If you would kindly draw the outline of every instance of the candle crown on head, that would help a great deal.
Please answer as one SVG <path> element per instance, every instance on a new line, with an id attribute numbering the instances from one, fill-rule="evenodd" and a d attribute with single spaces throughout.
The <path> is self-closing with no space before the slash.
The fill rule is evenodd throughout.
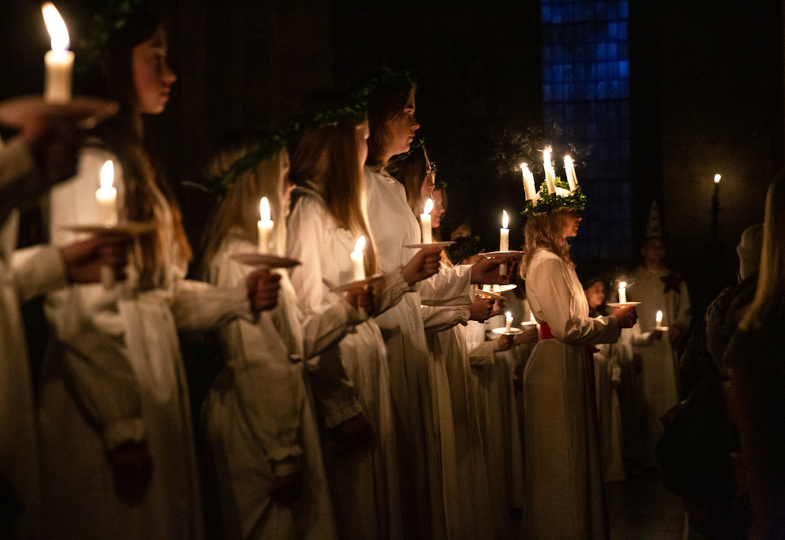
<path id="1" fill-rule="evenodd" d="M 525 196 L 529 203 L 521 213 L 526 216 L 545 214 L 561 208 L 570 208 L 580 211 L 584 210 L 586 202 L 586 197 L 578 183 L 574 168 L 574 162 L 570 156 L 565 156 L 564 161 L 567 182 L 562 181 L 560 177 L 556 177 L 551 160 L 551 147 L 543 149 L 543 166 L 545 173 L 545 180 L 540 186 L 539 190 L 535 191 L 533 176 L 526 163 L 521 163 L 520 166 L 523 177 Z"/>

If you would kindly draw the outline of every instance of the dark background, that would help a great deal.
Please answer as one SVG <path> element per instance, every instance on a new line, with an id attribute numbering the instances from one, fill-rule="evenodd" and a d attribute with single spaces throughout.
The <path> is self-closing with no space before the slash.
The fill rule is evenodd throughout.
<path id="1" fill-rule="evenodd" d="M 543 125 L 540 2 L 529 0 L 489 2 L 375 2 L 347 0 L 205 1 L 170 0 L 159 2 L 170 20 L 170 61 L 178 76 L 167 111 L 150 122 L 150 133 L 180 199 L 193 243 L 201 233 L 211 201 L 195 189 L 179 187 L 182 180 L 197 180 L 213 141 L 224 131 L 246 127 L 272 128 L 287 120 L 307 92 L 322 87 L 344 87 L 364 72 L 384 66 L 409 68 L 418 78 L 417 115 L 431 156 L 438 164 L 438 180 L 448 182 L 449 214 L 466 214 L 490 250 L 495 248 L 502 206 L 513 214 L 511 246 L 522 244 L 522 222 L 516 212 L 524 205 L 520 175 L 500 174 L 494 158 L 503 131 Z M 750 2 L 742 0 L 660 2 L 637 0 L 629 2 L 632 222 L 636 240 L 641 240 L 651 199 L 659 199 L 671 265 L 687 277 L 697 314 L 736 274 L 735 246 L 744 227 L 762 219 L 766 187 L 783 160 L 783 10 L 781 1 Z M 0 99 L 37 92 L 43 88 L 43 56 L 50 45 L 37 2 L 0 0 Z M 102 1 L 57 1 L 74 41 L 86 30 L 91 13 L 100 9 Z M 710 229 L 711 178 L 722 170 L 718 239 L 716 243 Z M 578 270 L 638 262 L 634 255 L 624 261 L 604 261 L 589 257 L 578 261 Z"/>

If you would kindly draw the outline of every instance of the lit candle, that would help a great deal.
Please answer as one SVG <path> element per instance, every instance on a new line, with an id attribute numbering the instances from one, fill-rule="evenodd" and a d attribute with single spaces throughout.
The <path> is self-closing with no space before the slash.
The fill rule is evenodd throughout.
<path id="1" fill-rule="evenodd" d="M 527 200 L 533 200 L 536 194 L 533 176 L 526 163 L 521 163 L 520 168 L 521 168 L 524 186 L 525 198 Z"/>
<path id="2" fill-rule="evenodd" d="M 548 148 L 543 151 L 543 163 L 545 175 L 546 182 L 548 189 L 549 194 L 556 194 L 555 183 L 555 174 L 551 165 L 551 148 Z"/>
<path id="3" fill-rule="evenodd" d="M 505 209 L 503 211 L 502 227 L 500 230 L 500 251 L 509 251 L 509 238 L 508 219 L 508 215 Z"/>
<path id="4" fill-rule="evenodd" d="M 42 12 L 51 40 L 51 50 L 45 54 L 45 86 L 44 99 L 48 102 L 64 103 L 71 100 L 72 72 L 74 57 L 74 53 L 68 50 L 70 43 L 67 27 L 55 6 L 51 3 L 47 3 L 42 6 Z"/>
<path id="5" fill-rule="evenodd" d="M 530 313 L 530 323 L 536 325 L 536 320 L 533 314 L 534 313 Z"/>
<path id="6" fill-rule="evenodd" d="M 662 311 L 657 311 L 656 316 L 656 327 L 654 327 L 658 330 L 662 328 Z"/>
<path id="7" fill-rule="evenodd" d="M 274 222 L 271 217 L 269 202 L 267 198 L 263 197 L 260 202 L 260 219 L 257 223 L 258 229 L 258 250 L 260 254 L 265 254 L 269 252 L 270 232 L 271 234 L 274 224 Z"/>
<path id="8" fill-rule="evenodd" d="M 505 331 L 509 333 L 511 331 L 511 327 L 513 320 L 513 316 L 512 318 L 511 312 L 506 312 L 506 322 Z"/>
<path id="9" fill-rule="evenodd" d="M 355 246 L 354 250 L 350 255 L 353 271 L 353 279 L 356 281 L 365 279 L 364 254 L 363 250 L 364 250 L 366 240 L 364 236 L 360 236 Z"/>
<path id="10" fill-rule="evenodd" d="M 623 304 L 627 304 L 626 293 L 626 286 L 627 286 L 626 282 L 620 282 L 619 285 L 618 296 L 619 294 L 619 303 Z"/>
<path id="11" fill-rule="evenodd" d="M 571 192 L 575 190 L 578 184 L 573 161 L 569 155 L 564 156 L 564 162 L 566 174 L 569 186 Z"/>
<path id="12" fill-rule="evenodd" d="M 99 221 L 107 227 L 115 226 L 118 221 L 118 216 L 116 203 L 117 195 L 117 190 L 113 186 L 113 163 L 110 159 L 103 164 L 100 174 L 100 186 L 96 193 L 96 199 L 98 206 Z"/>
<path id="13" fill-rule="evenodd" d="M 433 207 L 433 200 L 429 198 L 428 201 L 426 201 L 424 209 L 424 213 L 420 215 L 421 221 L 422 238 L 422 242 L 427 244 L 432 243 L 432 238 L 431 217 L 430 213 Z"/>

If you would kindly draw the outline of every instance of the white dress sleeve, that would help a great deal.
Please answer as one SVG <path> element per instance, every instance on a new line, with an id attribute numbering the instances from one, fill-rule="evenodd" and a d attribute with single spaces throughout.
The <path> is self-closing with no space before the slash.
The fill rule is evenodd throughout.
<path id="1" fill-rule="evenodd" d="M 67 286 L 66 269 L 58 247 L 49 245 L 39 245 L 17 251 L 13 253 L 10 267 L 17 292 L 22 303 L 42 294 Z"/>
<path id="2" fill-rule="evenodd" d="M 592 318 L 588 316 L 588 308 L 583 293 L 578 294 L 574 283 L 580 290 L 580 285 L 572 269 L 560 257 L 546 255 L 539 261 L 534 261 L 526 277 L 527 291 L 531 291 L 530 301 L 536 312 L 542 314 L 543 320 L 547 322 L 554 337 L 564 343 L 578 345 L 616 342 L 621 334 L 615 317 Z"/>
<path id="3" fill-rule="evenodd" d="M 471 288 L 471 265 L 460 265 L 450 268 L 442 266 L 438 273 L 426 280 L 421 281 L 416 285 L 424 305 L 464 305 L 473 303 Z"/>

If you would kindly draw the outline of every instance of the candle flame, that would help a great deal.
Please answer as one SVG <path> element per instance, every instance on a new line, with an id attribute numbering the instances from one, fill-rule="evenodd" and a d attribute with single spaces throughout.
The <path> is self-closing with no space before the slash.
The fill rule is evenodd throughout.
<path id="1" fill-rule="evenodd" d="M 662 320 L 662 311 L 657 311 L 656 316 L 656 320 L 657 322 L 661 322 Z"/>
<path id="2" fill-rule="evenodd" d="M 536 324 L 536 320 L 532 312 L 530 315 L 530 320 L 531 322 Z"/>
<path id="3" fill-rule="evenodd" d="M 512 320 L 513 318 L 511 312 L 507 311 L 509 312 L 506 312 L 506 319 L 508 320 Z"/>
<path id="4" fill-rule="evenodd" d="M 366 241 L 365 236 L 361 235 L 358 240 L 355 246 L 354 251 L 356 253 L 362 253 L 364 249 Z"/>
<path id="5" fill-rule="evenodd" d="M 426 202 L 424 208 L 424 215 L 430 214 L 431 211 L 433 207 L 433 201 L 430 197 Z"/>
<path id="6" fill-rule="evenodd" d="M 113 163 L 110 159 L 103 164 L 100 174 L 100 189 L 107 189 L 112 187 L 114 174 L 113 171 Z"/>
<path id="7" fill-rule="evenodd" d="M 543 161 L 546 168 L 550 167 L 551 161 L 551 147 L 549 147 L 543 150 Z"/>
<path id="8" fill-rule="evenodd" d="M 262 197 L 260 204 L 260 216 L 262 221 L 271 221 L 271 213 L 269 203 L 267 197 Z"/>
<path id="9" fill-rule="evenodd" d="M 627 287 L 627 283 L 622 281 L 622 282 L 619 283 L 619 288 L 625 288 Z"/>
<path id="10" fill-rule="evenodd" d="M 508 228 L 508 215 L 505 209 L 504 211 L 503 209 L 503 213 L 502 226 L 505 230 L 506 229 Z"/>
<path id="11" fill-rule="evenodd" d="M 721 176 L 720 174 L 715 174 L 714 179 L 714 183 L 717 184 L 720 182 Z"/>
<path id="12" fill-rule="evenodd" d="M 566 169 L 567 168 L 572 165 L 573 160 L 572 160 L 571 156 L 567 155 L 565 155 L 564 159 Z"/>
<path id="13" fill-rule="evenodd" d="M 527 163 L 521 163 L 520 166 L 521 170 L 524 172 L 528 171 L 528 167 Z"/>
<path id="14" fill-rule="evenodd" d="M 63 19 L 56 8 L 50 1 L 42 6 L 42 12 L 48 32 L 49 32 L 51 41 L 51 49 L 54 51 L 64 51 L 69 48 L 70 42 L 68 31 Z"/>

